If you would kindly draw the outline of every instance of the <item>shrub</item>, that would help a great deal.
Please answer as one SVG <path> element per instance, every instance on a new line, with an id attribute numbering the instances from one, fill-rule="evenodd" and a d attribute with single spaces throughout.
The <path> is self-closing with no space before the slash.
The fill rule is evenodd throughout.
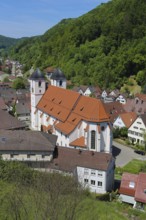
<path id="1" fill-rule="evenodd" d="M 110 197 L 109 193 L 104 193 L 106 194 L 97 195 L 96 198 L 97 200 L 104 201 L 110 201 Z"/>

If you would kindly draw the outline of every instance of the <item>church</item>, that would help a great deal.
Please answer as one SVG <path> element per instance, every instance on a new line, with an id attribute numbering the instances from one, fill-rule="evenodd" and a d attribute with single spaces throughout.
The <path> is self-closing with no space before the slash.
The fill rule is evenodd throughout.
<path id="1" fill-rule="evenodd" d="M 79 149 L 110 153 L 111 152 L 112 138 L 111 124 L 110 123 L 109 116 L 106 112 L 101 101 L 97 99 L 89 97 L 84 96 L 74 91 L 66 89 L 66 80 L 64 74 L 57 68 L 50 78 L 52 83 L 46 88 L 46 81 L 44 76 L 38 68 L 30 77 L 31 97 L 31 126 L 33 130 L 43 131 L 57 135 L 57 145 L 60 146 Z"/>
<path id="2" fill-rule="evenodd" d="M 60 69 L 56 69 L 49 75 L 51 84 L 47 85 L 45 77 L 38 68 L 30 77 L 31 101 L 31 129 L 37 131 L 41 131 L 58 136 L 56 144 L 57 148 L 57 156 L 54 157 L 49 165 L 48 169 L 55 171 L 68 173 L 76 176 L 78 180 L 83 186 L 89 188 L 91 192 L 104 193 L 113 189 L 114 177 L 114 170 L 115 162 L 111 152 L 112 150 L 112 129 L 108 114 L 107 114 L 101 101 L 97 99 L 85 96 L 77 92 L 66 89 L 66 78 Z"/>

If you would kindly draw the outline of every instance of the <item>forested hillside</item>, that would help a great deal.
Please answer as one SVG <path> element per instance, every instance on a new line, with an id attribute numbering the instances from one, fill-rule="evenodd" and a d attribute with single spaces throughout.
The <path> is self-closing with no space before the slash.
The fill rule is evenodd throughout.
<path id="1" fill-rule="evenodd" d="M 75 19 L 65 19 L 45 33 L 44 35 L 26 40 L 16 46 L 10 51 L 10 55 L 21 62 L 26 64 L 26 69 L 30 68 L 33 65 L 42 69 L 48 66 L 60 67 L 66 75 L 68 79 L 71 79 L 74 83 L 98 85 L 102 87 L 118 88 L 124 83 L 129 76 L 135 75 L 138 82 L 143 87 L 146 83 L 146 33 L 146 0 L 112 0 L 105 4 L 101 4 L 100 6 L 80 17 Z"/>
<path id="2" fill-rule="evenodd" d="M 0 35 L 0 49 L 6 49 L 15 44 L 16 44 L 17 41 L 18 43 L 18 39 L 7 37 Z"/>

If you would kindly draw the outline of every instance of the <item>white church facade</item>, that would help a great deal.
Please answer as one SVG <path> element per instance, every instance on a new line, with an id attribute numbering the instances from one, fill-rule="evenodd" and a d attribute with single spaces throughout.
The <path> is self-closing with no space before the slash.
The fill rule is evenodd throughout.
<path id="1" fill-rule="evenodd" d="M 37 70 L 38 71 L 34 72 L 30 78 L 31 86 L 31 126 L 33 130 L 44 131 L 54 134 L 58 136 L 57 143 L 58 146 L 70 147 L 94 151 L 99 152 L 111 153 L 112 138 L 111 125 L 109 120 L 109 116 L 106 112 L 101 101 L 97 99 L 89 97 L 84 96 L 76 92 L 62 88 L 50 84 L 46 91 L 46 84 L 45 79 L 41 73 Z M 65 83 L 62 79 L 62 84 L 66 84 Z M 57 84 L 55 81 L 54 79 L 55 84 Z"/>

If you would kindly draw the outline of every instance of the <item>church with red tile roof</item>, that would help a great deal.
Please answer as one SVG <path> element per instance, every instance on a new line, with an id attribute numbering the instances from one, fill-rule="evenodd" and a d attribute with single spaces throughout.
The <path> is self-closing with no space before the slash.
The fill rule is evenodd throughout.
<path id="1" fill-rule="evenodd" d="M 111 152 L 112 138 L 111 123 L 110 125 L 109 115 L 106 111 L 102 102 L 98 99 L 93 98 L 82 95 L 74 91 L 66 89 L 62 85 L 64 85 L 63 78 L 60 73 L 61 82 L 55 82 L 55 85 L 60 85 L 60 86 L 49 85 L 47 89 L 44 75 L 38 70 L 30 76 L 31 100 L 31 126 L 33 130 L 42 131 L 54 134 L 58 136 L 57 143 L 58 146 L 81 149 L 86 150 L 92 150 L 92 151 L 109 153 Z"/>

